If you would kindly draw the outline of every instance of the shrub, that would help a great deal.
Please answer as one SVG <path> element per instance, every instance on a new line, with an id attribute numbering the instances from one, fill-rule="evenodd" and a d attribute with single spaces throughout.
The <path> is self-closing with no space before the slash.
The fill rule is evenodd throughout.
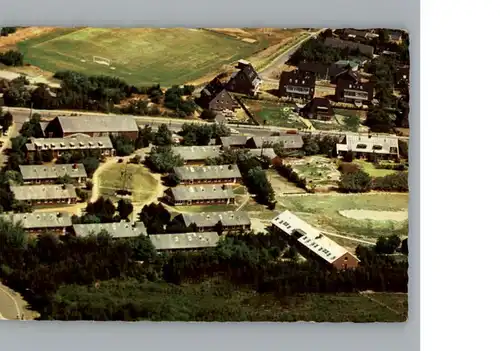
<path id="1" fill-rule="evenodd" d="M 375 168 L 379 169 L 383 169 L 400 171 L 404 171 L 408 169 L 407 165 L 406 164 L 398 163 L 377 163 L 376 165 L 375 163 Z"/>
<path id="2" fill-rule="evenodd" d="M 398 141 L 399 152 L 401 157 L 405 159 L 408 159 L 409 154 L 408 151 L 408 142 L 400 139 Z"/>
<path id="3" fill-rule="evenodd" d="M 377 190 L 383 191 L 402 192 L 409 192 L 408 181 L 408 172 L 397 172 L 399 173 L 392 174 L 382 177 L 377 177 L 373 179 L 372 189 Z"/>
<path id="4" fill-rule="evenodd" d="M 352 162 L 354 158 L 354 155 L 352 151 L 347 151 L 344 155 L 342 159 L 345 162 Z"/>
<path id="5" fill-rule="evenodd" d="M 80 188 L 76 188 L 76 195 L 83 201 L 87 201 L 89 196 L 89 194 L 81 189 Z"/>
<path id="6" fill-rule="evenodd" d="M 86 189 L 88 190 L 92 190 L 93 186 L 93 184 L 91 180 L 87 180 L 85 183 Z"/>
<path id="7" fill-rule="evenodd" d="M 364 171 L 359 170 L 351 173 L 345 173 L 341 176 L 339 184 L 339 190 L 343 192 L 354 193 L 368 192 L 371 189 L 372 181 L 371 177 Z"/>
<path id="8" fill-rule="evenodd" d="M 138 155 L 136 155 L 130 159 L 129 162 L 135 164 L 139 164 L 141 160 L 141 157 Z"/>
<path id="9" fill-rule="evenodd" d="M 345 174 L 350 173 L 354 173 L 360 171 L 361 167 L 357 164 L 344 162 L 341 162 L 338 168 L 341 173 Z"/>
<path id="10" fill-rule="evenodd" d="M 8 51 L 0 54 L 0 63 L 2 63 L 8 66 L 22 66 L 23 64 L 23 54 L 17 51 L 11 50 Z"/>

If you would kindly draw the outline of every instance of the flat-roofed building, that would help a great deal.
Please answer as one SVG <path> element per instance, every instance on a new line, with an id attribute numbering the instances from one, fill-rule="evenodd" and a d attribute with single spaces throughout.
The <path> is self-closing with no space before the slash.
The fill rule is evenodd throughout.
<path id="1" fill-rule="evenodd" d="M 361 158 L 366 158 L 370 154 L 374 154 L 386 159 L 395 159 L 399 157 L 399 148 L 398 137 L 394 135 L 365 135 L 352 133 L 354 134 L 345 134 L 337 145 L 337 151 L 338 155 L 343 157 L 348 152 L 354 152 L 354 157 Z"/>
<path id="2" fill-rule="evenodd" d="M 56 185 L 54 184 L 48 184 L 46 185 L 33 185 L 13 186 L 9 187 L 14 195 L 14 199 L 18 201 L 25 202 L 34 206 L 39 205 L 71 204 L 77 203 L 78 198 L 74 186 L 69 184 Z"/>
<path id="3" fill-rule="evenodd" d="M 183 159 L 186 164 L 204 164 L 208 158 L 214 158 L 219 156 L 221 152 L 221 145 L 215 146 L 178 146 L 172 148 L 173 152 L 178 155 Z"/>
<path id="4" fill-rule="evenodd" d="M 57 179 L 67 176 L 77 183 L 84 183 L 87 178 L 87 174 L 84 165 L 80 163 L 76 163 L 74 164 L 56 164 L 48 166 L 46 165 L 19 165 L 20 171 L 23 178 L 24 184 L 32 184 L 53 183 L 57 181 Z"/>
<path id="5" fill-rule="evenodd" d="M 31 138 L 25 145 L 25 149 L 28 157 L 33 157 L 34 154 L 38 152 L 49 152 L 52 158 L 58 158 L 62 154 L 67 152 L 71 153 L 98 150 L 101 156 L 113 156 L 115 153 L 112 143 L 109 137 L 99 137 L 77 136 L 64 138 Z"/>
<path id="6" fill-rule="evenodd" d="M 147 231 L 144 223 L 140 222 L 117 222 L 113 223 L 103 223 L 81 224 L 73 224 L 73 231 L 76 236 L 84 237 L 91 235 L 96 235 L 104 231 L 110 234 L 114 238 L 124 238 L 137 237 L 141 235 L 147 236 Z"/>
<path id="7" fill-rule="evenodd" d="M 165 193 L 167 200 L 170 204 L 175 206 L 190 205 L 228 204 L 233 204 L 235 199 L 235 195 L 231 186 L 215 184 L 213 185 L 181 185 L 167 189 Z"/>
<path id="8" fill-rule="evenodd" d="M 311 253 L 316 257 L 338 269 L 345 269 L 356 268 L 359 263 L 359 259 L 344 248 L 323 234 L 317 229 L 287 210 L 281 213 L 272 220 L 272 227 L 274 232 L 286 234 L 290 238 L 298 242 L 307 252 Z"/>
<path id="9" fill-rule="evenodd" d="M 196 250 L 214 247 L 216 247 L 220 239 L 217 232 L 199 232 L 197 233 L 184 233 L 162 234 L 153 234 L 149 235 L 150 240 L 158 251 L 181 250 Z"/>
<path id="10" fill-rule="evenodd" d="M 65 234 L 68 229 L 72 227 L 71 215 L 66 212 L 41 212 L 37 213 L 22 213 L 2 214 L 0 217 L 13 223 L 20 223 L 26 232 L 33 234 L 38 234 L 45 231 L 61 235 Z"/>
<path id="11" fill-rule="evenodd" d="M 225 212 L 212 212 L 190 213 L 181 213 L 174 219 L 181 222 L 181 224 L 187 228 L 194 226 L 197 232 L 206 232 L 217 231 L 219 221 L 222 226 L 222 230 L 225 232 L 243 232 L 251 229 L 251 221 L 247 212 L 241 211 L 227 211 Z"/>
<path id="12" fill-rule="evenodd" d="M 175 175 L 179 178 L 181 184 L 191 184 L 214 183 L 223 183 L 227 184 L 240 182 L 242 177 L 237 165 L 223 165 L 201 166 L 189 166 L 175 167 L 174 170 Z"/>

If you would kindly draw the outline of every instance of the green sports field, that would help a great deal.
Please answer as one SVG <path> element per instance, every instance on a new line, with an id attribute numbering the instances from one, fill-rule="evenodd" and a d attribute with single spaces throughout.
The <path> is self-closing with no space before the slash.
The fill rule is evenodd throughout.
<path id="1" fill-rule="evenodd" d="M 165 86 L 183 83 L 194 80 L 219 69 L 225 64 L 229 64 L 265 48 L 268 44 L 265 38 L 261 36 L 256 43 L 245 42 L 227 35 L 200 29 L 173 28 L 165 29 L 128 29 L 73 28 L 69 29 L 60 29 L 44 35 L 18 43 L 19 50 L 24 53 L 26 62 L 47 71 L 72 70 L 90 74 L 103 74 L 117 76 L 126 80 L 129 84 L 140 85 L 150 85 L 155 82 Z M 110 66 L 93 62 L 94 55 L 111 60 Z"/>

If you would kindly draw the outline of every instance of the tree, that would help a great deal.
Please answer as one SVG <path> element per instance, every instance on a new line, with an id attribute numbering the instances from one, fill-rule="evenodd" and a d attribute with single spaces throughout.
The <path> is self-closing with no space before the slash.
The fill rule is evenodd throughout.
<path id="1" fill-rule="evenodd" d="M 186 96 L 191 96 L 193 93 L 195 89 L 196 88 L 192 85 L 184 85 L 183 88 L 183 95 Z"/>
<path id="2" fill-rule="evenodd" d="M 133 211 L 133 206 L 130 200 L 124 199 L 120 199 L 118 202 L 117 209 L 120 219 L 127 219 L 129 216 Z"/>
<path id="3" fill-rule="evenodd" d="M 401 245 L 401 251 L 404 255 L 408 255 L 408 238 L 406 238 L 402 240 Z"/>
<path id="4" fill-rule="evenodd" d="M 11 182 L 17 185 L 22 185 L 23 183 L 23 178 L 20 172 L 19 171 L 9 170 L 5 172 L 5 174 L 6 178 Z"/>
<path id="5" fill-rule="evenodd" d="M 149 167 L 153 172 L 166 173 L 172 172 L 174 167 L 178 167 L 183 165 L 183 160 L 179 155 L 174 153 L 170 147 L 166 147 L 153 147 L 150 153 L 145 160 L 145 165 Z"/>
<path id="6" fill-rule="evenodd" d="M 341 175 L 339 183 L 339 190 L 346 192 L 358 193 L 362 192 L 366 192 L 370 191 L 371 187 L 372 179 L 366 172 L 361 170 L 349 173 L 345 173 Z"/>
<path id="7" fill-rule="evenodd" d="M 10 50 L 7 51 L 3 53 L 0 53 L 0 63 L 1 63 L 8 66 L 22 66 L 23 64 L 23 54 L 18 51 Z"/>
<path id="8" fill-rule="evenodd" d="M 135 151 L 135 144 L 134 140 L 122 135 L 117 135 L 119 136 L 112 136 L 111 139 L 114 147 L 118 156 L 127 156 L 131 154 Z"/>
<path id="9" fill-rule="evenodd" d="M 116 209 L 113 203 L 110 199 L 106 199 L 100 196 L 95 202 L 88 203 L 85 210 L 86 214 L 92 214 L 100 218 L 101 223 L 106 223 L 113 222 L 113 217 L 116 211 Z"/>
<path id="10" fill-rule="evenodd" d="M 84 202 L 88 200 L 89 196 L 89 194 L 83 190 L 79 188 L 76 188 L 75 191 L 76 191 L 76 195 Z"/>
<path id="11" fill-rule="evenodd" d="M 395 126 L 394 120 L 387 110 L 381 106 L 375 106 L 368 111 L 366 120 L 365 121 L 365 125 L 369 127 L 372 132 L 383 133 L 391 133 Z"/>
<path id="12" fill-rule="evenodd" d="M 21 223 L 13 223 L 3 218 L 0 218 L 0 256 L 2 256 L 2 253 L 7 251 L 11 249 L 20 249 L 25 248 L 28 242 L 28 238 L 25 232 Z"/>
<path id="13" fill-rule="evenodd" d="M 41 120 L 40 115 L 36 114 L 34 114 L 29 121 L 24 122 L 19 133 L 23 136 L 27 138 L 35 137 L 36 138 L 41 138 L 44 136 L 40 124 Z"/>
<path id="14" fill-rule="evenodd" d="M 3 116 L 0 110 L 0 124 L 2 128 L 2 129 L 5 133 L 13 123 L 13 117 L 11 113 L 10 112 L 6 112 Z"/>
<path id="15" fill-rule="evenodd" d="M 167 124 L 161 124 L 158 128 L 158 129 L 154 134 L 152 138 L 152 141 L 154 145 L 159 146 L 169 146 L 173 144 L 172 132 L 168 128 Z"/>
<path id="16" fill-rule="evenodd" d="M 217 115 L 215 111 L 208 109 L 204 109 L 200 115 L 201 120 L 202 119 L 209 120 L 214 120 L 216 116 Z"/>
<path id="17" fill-rule="evenodd" d="M 138 136 L 135 143 L 135 148 L 138 149 L 144 148 L 149 146 L 151 142 L 153 142 L 155 135 L 156 134 L 152 131 L 152 127 L 148 125 L 144 126 L 146 127 L 140 128 L 139 127 L 139 131 Z"/>
<path id="18" fill-rule="evenodd" d="M 18 201 L 14 199 L 12 202 L 11 206 L 12 210 L 16 213 L 28 213 L 33 211 L 32 206 L 27 203 L 23 201 Z"/>
<path id="19" fill-rule="evenodd" d="M 401 245 L 401 241 L 399 237 L 396 235 L 390 235 L 392 236 L 384 237 L 380 237 L 378 238 L 376 243 L 375 250 L 378 254 L 393 254 L 396 249 Z"/>
<path id="20" fill-rule="evenodd" d="M 99 166 L 99 159 L 95 157 L 89 156 L 90 157 L 85 157 L 82 161 L 82 163 L 88 175 L 88 176 L 92 176 Z"/>
<path id="21" fill-rule="evenodd" d="M 71 177 L 67 174 L 64 174 L 66 175 L 57 178 L 56 180 L 56 184 L 71 184 L 73 181 Z"/>

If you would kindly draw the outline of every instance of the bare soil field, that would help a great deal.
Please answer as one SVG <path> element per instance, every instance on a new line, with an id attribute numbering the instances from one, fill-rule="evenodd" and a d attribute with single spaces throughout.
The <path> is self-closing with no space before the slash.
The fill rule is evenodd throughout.
<path id="1" fill-rule="evenodd" d="M 0 37 L 0 51 L 2 51 L 14 48 L 17 43 L 27 39 L 29 39 L 55 31 L 58 28 L 54 27 L 28 27 L 24 28 L 18 28 L 16 32 L 5 37 Z"/>

